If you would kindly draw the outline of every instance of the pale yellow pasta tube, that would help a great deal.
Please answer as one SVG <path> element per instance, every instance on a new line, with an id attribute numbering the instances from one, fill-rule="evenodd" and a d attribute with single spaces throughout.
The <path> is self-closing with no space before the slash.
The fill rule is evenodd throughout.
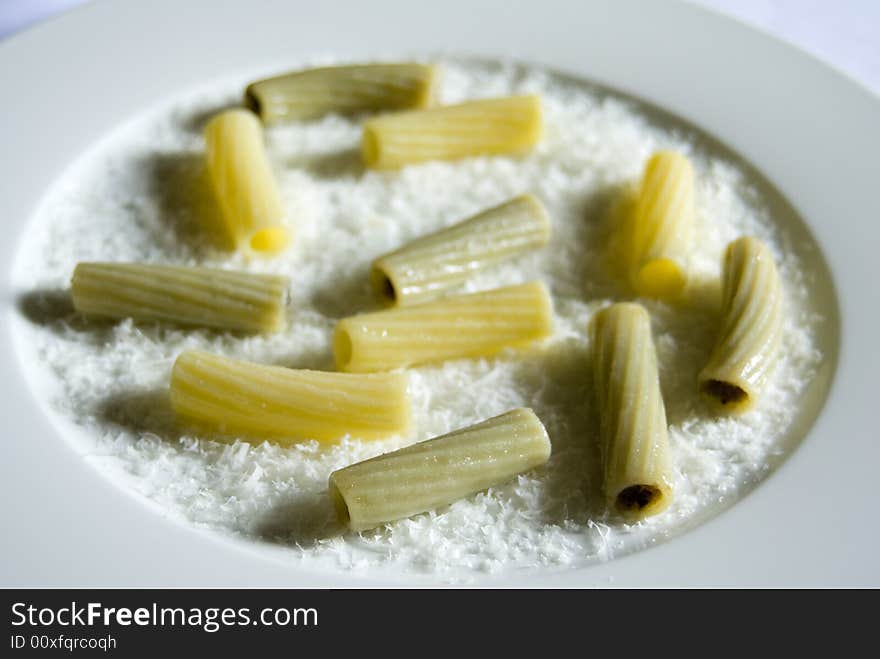
<path id="1" fill-rule="evenodd" d="M 246 104 L 266 122 L 281 120 L 303 120 L 316 118 L 329 113 L 350 114 L 365 111 L 423 108 L 431 104 L 434 97 L 438 71 L 435 65 L 412 63 L 386 63 L 378 64 L 333 66 L 309 69 L 277 76 L 251 83 L 245 91 Z"/>
<path id="2" fill-rule="evenodd" d="M 172 408 L 181 419 L 205 426 L 223 435 L 242 434 L 242 439 L 270 438 L 284 444 L 313 439 L 323 443 L 334 442 L 348 435 L 363 440 L 383 439 L 406 432 L 410 423 L 410 415 L 406 376 L 400 373 L 364 375 L 300 370 L 250 363 L 199 351 L 186 351 L 177 358 L 172 371 L 170 390 Z"/>
<path id="3" fill-rule="evenodd" d="M 361 531 L 437 508 L 504 482 L 547 461 L 551 452 L 551 445 L 545 429 L 532 409 L 518 408 L 478 424 L 365 461 L 347 467 L 332 473 L 329 480 L 329 490 L 340 519 L 355 531 Z"/>
<path id="4" fill-rule="evenodd" d="M 71 292 L 75 309 L 83 315 L 142 320 L 170 321 L 183 324 L 243 331 L 272 332 L 284 328 L 286 319 L 285 307 L 288 285 L 286 277 L 195 267 L 126 263 L 80 263 L 75 268 L 72 279 Z"/>
<path id="5" fill-rule="evenodd" d="M 768 377 L 777 355 L 781 338 L 782 300 L 781 284 L 771 252 L 763 243 L 753 237 L 743 237 L 733 242 L 727 247 L 724 258 L 722 281 L 723 291 L 723 317 L 721 330 L 709 360 L 699 376 L 699 387 L 702 392 L 726 411 L 741 413 L 753 407 Z"/>
<path id="6" fill-rule="evenodd" d="M 374 260 L 372 272 L 373 284 L 378 294 L 387 302 L 398 305 L 405 305 L 422 302 L 436 296 L 445 289 L 465 280 L 470 273 L 490 266 L 528 250 L 546 245 L 550 235 L 550 222 L 546 211 L 540 201 L 531 194 L 525 194 L 483 211 L 457 224 L 418 239 L 393 252 Z"/>
<path id="7" fill-rule="evenodd" d="M 649 316 L 642 306 L 630 303 L 618 303 L 600 311 L 593 320 L 591 327 L 594 381 L 599 407 L 604 476 L 604 492 L 611 506 L 628 519 L 637 520 L 663 511 L 671 503 L 672 493 L 665 408 L 660 389 L 656 355 L 651 333 Z"/>
<path id="8" fill-rule="evenodd" d="M 460 104 L 423 110 L 384 115 L 368 120 L 363 127 L 362 154 L 364 162 L 368 167 L 383 169 L 399 168 L 406 165 L 430 160 L 453 159 L 481 155 L 520 154 L 529 151 L 541 138 L 543 127 L 540 97 L 532 95 L 472 101 Z"/>
<path id="9" fill-rule="evenodd" d="M 688 258 L 691 249 L 694 219 L 694 174 L 692 165 L 683 155 L 673 152 L 658 152 L 651 157 L 646 166 L 631 226 L 629 249 L 631 285 L 639 295 L 663 299 L 675 299 L 687 283 Z"/>
<path id="10" fill-rule="evenodd" d="M 242 108 L 222 112 L 210 120 L 205 130 L 208 170 L 223 217 L 225 231 L 237 249 L 248 248 L 255 252 L 270 254 L 278 252 L 287 245 L 289 237 L 283 222 L 284 214 L 280 194 L 264 147 L 262 127 L 256 115 Z"/>
<path id="11" fill-rule="evenodd" d="M 453 296 L 424 304 L 364 314 L 343 319 L 336 325 L 333 347 L 337 367 L 342 371 L 361 372 L 383 371 L 426 362 L 465 357 L 490 356 L 509 346 L 522 346 L 547 336 L 552 332 L 552 308 L 548 291 L 539 281 L 465 295 Z"/>

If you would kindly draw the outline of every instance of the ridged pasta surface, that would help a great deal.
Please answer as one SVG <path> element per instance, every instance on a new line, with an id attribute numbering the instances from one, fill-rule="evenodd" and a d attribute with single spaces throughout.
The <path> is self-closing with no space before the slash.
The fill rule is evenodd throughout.
<path id="1" fill-rule="evenodd" d="M 431 160 L 457 159 L 470 156 L 524 153 L 530 149 L 540 140 L 543 130 L 541 104 L 539 96 L 527 95 L 473 101 L 456 105 L 385 115 L 368 120 L 363 127 L 362 154 L 365 165 L 374 168 L 399 168 L 406 165 Z"/>
<path id="2" fill-rule="evenodd" d="M 549 458 L 551 447 L 546 431 L 538 418 L 530 409 L 518 408 L 475 425 L 332 472 L 329 487 L 340 517 L 355 531 L 363 530 L 449 504 L 456 500 L 505 481 L 520 473 L 541 465 Z"/>
<path id="3" fill-rule="evenodd" d="M 630 270 L 632 287 L 638 294 L 650 297 L 673 299 L 680 293 L 687 281 L 688 260 L 692 245 L 694 216 L 694 174 L 692 164 L 681 154 L 666 151 L 653 154 L 646 166 L 631 226 L 630 247 L 631 265 Z"/>
<path id="4" fill-rule="evenodd" d="M 465 357 L 490 356 L 508 346 L 522 346 L 547 336 L 552 332 L 552 304 L 546 287 L 539 281 L 465 295 L 452 296 L 424 304 L 364 314 L 343 319 L 336 326 L 333 346 L 337 367 L 346 371 L 361 372 L 382 371 L 432 361 Z"/>
<path id="5" fill-rule="evenodd" d="M 373 264 L 373 283 L 379 295 L 388 302 L 398 305 L 419 303 L 437 296 L 442 291 L 463 281 L 471 274 L 513 257 L 527 250 L 546 245 L 550 235 L 550 225 L 547 213 L 540 201 L 532 195 L 526 194 L 485 210 L 465 220 L 440 231 L 418 239 L 389 254 L 376 259 Z"/>
<path id="6" fill-rule="evenodd" d="M 314 119 L 330 113 L 349 114 L 366 111 L 420 108 L 430 105 L 433 99 L 436 80 L 439 74 L 436 66 L 416 63 L 386 63 L 379 64 L 336 66 L 311 69 L 281 75 L 251 83 L 246 90 L 246 100 L 265 122 Z"/>
<path id="7" fill-rule="evenodd" d="M 183 419 L 205 425 L 222 434 L 240 434 L 245 438 L 270 438 L 283 443 L 312 439 L 324 442 L 334 442 L 348 435 L 361 439 L 382 439 L 406 432 L 410 422 L 406 375 L 402 374 L 363 375 L 291 369 L 240 361 L 201 351 L 186 351 L 177 358 L 171 375 L 171 403 L 176 414 Z"/>
<path id="8" fill-rule="evenodd" d="M 661 512 L 670 504 L 672 498 L 666 415 L 659 382 L 656 353 L 651 335 L 649 316 L 642 306 L 630 303 L 617 303 L 599 312 L 591 324 L 593 351 L 594 387 L 599 404 L 600 428 L 604 475 L 604 490 L 610 506 L 629 519 L 638 519 Z"/>
<path id="9" fill-rule="evenodd" d="M 285 277 L 207 268 L 129 263 L 80 263 L 75 268 L 71 285 L 71 292 L 75 309 L 84 315 L 162 321 L 232 330 L 266 332 L 278 331 L 286 325 L 285 305 L 288 283 Z"/>
<path id="10" fill-rule="evenodd" d="M 708 362 L 699 375 L 700 390 L 725 410 L 733 412 L 745 412 L 754 406 L 776 360 L 782 333 L 782 293 L 780 279 L 770 250 L 757 238 L 743 237 L 731 243 L 726 249 L 723 270 L 723 318 L 719 335 Z"/>
<path id="11" fill-rule="evenodd" d="M 205 129 L 205 138 L 208 170 L 224 222 L 224 229 L 236 248 L 269 254 L 282 250 L 289 241 L 288 231 L 283 224 L 284 213 L 280 194 L 265 149 L 261 122 L 252 112 L 241 109 L 223 111 L 211 119 Z"/>

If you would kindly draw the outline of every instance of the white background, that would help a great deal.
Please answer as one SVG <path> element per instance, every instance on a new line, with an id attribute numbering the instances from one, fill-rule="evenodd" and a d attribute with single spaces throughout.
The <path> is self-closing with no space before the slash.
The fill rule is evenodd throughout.
<path id="1" fill-rule="evenodd" d="M 871 0 L 691 0 L 696 4 L 712 8 L 733 16 L 797 45 L 833 65 L 880 94 L 880 1 Z M 0 0 L 0 39 L 36 22 L 89 0 Z"/>

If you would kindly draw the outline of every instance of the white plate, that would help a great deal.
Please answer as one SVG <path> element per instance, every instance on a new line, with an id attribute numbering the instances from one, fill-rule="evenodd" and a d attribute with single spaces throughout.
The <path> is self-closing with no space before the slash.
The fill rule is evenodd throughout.
<path id="1" fill-rule="evenodd" d="M 163 98 L 233 72 L 324 54 L 353 59 L 382 54 L 439 52 L 514 57 L 601 82 L 659 105 L 698 125 L 739 152 L 777 186 L 805 220 L 823 250 L 834 277 L 842 322 L 840 357 L 831 393 L 820 417 L 799 448 L 765 483 L 723 514 L 661 546 L 607 563 L 576 570 L 514 577 L 519 585 L 879 585 L 876 470 L 880 460 L 880 439 L 871 406 L 876 388 L 880 310 L 872 266 L 880 240 L 880 196 L 876 192 L 880 146 L 880 102 L 869 92 L 803 53 L 732 21 L 688 5 L 647 2 L 570 2 L 554 0 L 523 4 L 453 0 L 430 4 L 398 1 L 293 3 L 158 0 L 150 3 L 116 0 L 97 3 L 0 44 L 0 86 L 4 91 L 0 210 L 9 237 L 0 246 L 2 262 L 10 265 L 24 226 L 48 188 L 70 162 L 116 125 Z M 11 342 L 10 323 L 16 311 L 8 271 L 0 282 L 4 310 L 0 364 L 4 435 L 3 442 L 0 585 L 327 585 L 396 582 L 393 574 L 315 573 L 296 570 L 263 551 L 173 523 L 97 474 L 57 434 L 25 383 Z"/>

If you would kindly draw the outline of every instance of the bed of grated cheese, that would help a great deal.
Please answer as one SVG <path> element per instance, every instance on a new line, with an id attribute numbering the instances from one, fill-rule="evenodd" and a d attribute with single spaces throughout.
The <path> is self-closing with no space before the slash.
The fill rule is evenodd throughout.
<path id="1" fill-rule="evenodd" d="M 519 568 L 558 567 L 611 558 L 669 537 L 755 485 L 778 460 L 802 390 L 822 360 L 815 341 L 816 316 L 807 308 L 808 279 L 795 255 L 799 249 L 771 217 L 758 189 L 737 166 L 713 153 L 688 131 L 665 124 L 636 102 L 539 70 L 512 64 L 446 61 L 442 101 L 529 92 L 543 95 L 547 133 L 537 150 L 523 158 L 496 157 L 412 166 L 397 172 L 364 171 L 358 159 L 359 121 L 337 117 L 270 128 L 266 137 L 295 236 L 294 245 L 278 259 L 250 261 L 215 250 L 202 227 L 203 218 L 217 212 L 204 179 L 201 128 L 211 112 L 237 101 L 245 79 L 228 80 L 176 99 L 124 125 L 74 164 L 42 203 L 16 268 L 26 326 L 18 347 L 38 361 L 53 384 L 42 392 L 53 410 L 85 431 L 75 444 L 84 457 L 183 522 L 287 548 L 291 563 L 360 570 L 388 564 L 399 570 L 450 576 Z M 555 304 L 555 335 L 536 348 L 491 359 L 461 360 L 410 369 L 415 428 L 410 435 L 368 444 L 352 438 L 324 450 L 314 442 L 287 449 L 274 444 L 223 443 L 181 434 L 170 413 L 166 389 L 173 360 L 183 349 L 198 348 L 234 357 L 295 367 L 332 368 L 330 338 L 335 319 L 376 306 L 366 278 L 371 259 L 411 239 L 527 190 L 539 195 L 550 211 L 554 235 L 548 248 L 473 277 L 463 289 L 478 290 L 540 278 L 549 284 Z M 609 219 L 652 151 L 670 147 L 688 154 L 697 170 L 698 235 L 692 301 L 680 308 L 648 301 L 660 364 L 674 463 L 675 504 L 661 515 L 631 527 L 607 514 L 599 491 L 597 437 L 585 327 L 595 310 L 622 295 L 608 266 Z M 325 490 L 328 474 L 341 466 L 487 418 L 519 405 L 531 406 L 546 425 L 554 448 L 549 464 L 503 485 L 428 513 L 358 536 L 341 532 Z M 86 260 L 140 261 L 233 267 L 289 275 L 291 282 L 290 331 L 270 336 L 247 336 L 150 324 L 86 322 L 72 313 L 65 289 L 75 263 Z M 695 378 L 710 349 L 717 323 L 719 258 L 726 243 L 741 234 L 754 234 L 772 245 L 784 280 L 786 301 L 783 355 L 757 410 L 739 419 L 715 419 L 695 394 Z"/>

